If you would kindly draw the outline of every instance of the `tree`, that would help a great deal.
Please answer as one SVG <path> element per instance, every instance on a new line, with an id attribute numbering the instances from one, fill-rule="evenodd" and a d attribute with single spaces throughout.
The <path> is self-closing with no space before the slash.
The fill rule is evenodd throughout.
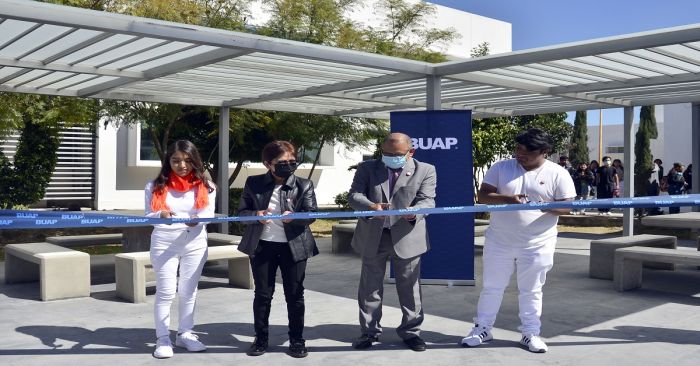
<path id="1" fill-rule="evenodd" d="M 364 36 L 367 40 L 365 51 L 404 58 L 432 62 L 440 62 L 448 60 L 443 53 L 432 49 L 446 45 L 458 38 L 459 34 L 452 28 L 441 29 L 437 28 L 430 28 L 426 26 L 428 18 L 434 15 L 437 7 L 424 1 L 412 2 L 404 0 L 381 0 L 377 3 L 378 13 L 387 15 L 380 29 L 369 29 L 364 31 Z"/>
<path id="2" fill-rule="evenodd" d="M 0 207 L 5 208 L 21 205 L 30 205 L 42 199 L 56 164 L 59 144 L 58 134 L 60 127 L 78 124 L 91 124 L 98 120 L 98 104 L 95 100 L 10 93 L 0 93 L 0 130 L 4 135 L 14 132 L 20 132 L 18 147 L 12 163 L 0 150 Z"/>
<path id="3" fill-rule="evenodd" d="M 553 151 L 550 153 L 560 153 L 566 151 L 573 131 L 573 126 L 566 121 L 567 113 L 553 113 L 534 115 L 527 115 L 514 117 L 514 121 L 516 125 L 516 134 L 529 128 L 538 128 L 548 133 L 551 137 L 553 141 Z M 515 146 L 515 136 L 511 137 L 509 146 L 513 152 Z"/>
<path id="4" fill-rule="evenodd" d="M 638 129 L 635 136 L 635 157 L 634 170 L 635 196 L 644 196 L 648 195 L 649 182 L 653 169 L 653 163 L 650 145 L 650 139 L 657 139 L 658 133 L 654 112 L 654 106 L 642 106 L 640 112 L 640 119 Z"/>
<path id="5" fill-rule="evenodd" d="M 327 145 L 341 144 L 350 149 L 358 147 L 367 147 L 374 143 L 378 138 L 386 136 L 388 132 L 388 123 L 382 120 L 348 117 L 330 116 L 282 112 L 276 114 L 270 133 L 275 139 L 286 139 L 292 142 L 302 151 L 313 151 L 312 166 L 307 178 L 311 178 L 319 159 L 323 147 Z"/>
<path id="6" fill-rule="evenodd" d="M 569 157 L 570 161 L 576 164 L 584 162 L 586 163 L 590 162 L 588 145 L 587 126 L 587 111 L 577 111 L 574 122 L 573 133 L 571 140 L 569 152 Z"/>
<path id="7" fill-rule="evenodd" d="M 494 118 L 472 119 L 473 169 L 473 178 L 475 197 L 480 185 L 481 179 L 485 170 L 489 169 L 494 162 L 512 154 L 512 150 L 510 142 L 515 134 L 515 126 L 510 118 L 504 117 Z"/>

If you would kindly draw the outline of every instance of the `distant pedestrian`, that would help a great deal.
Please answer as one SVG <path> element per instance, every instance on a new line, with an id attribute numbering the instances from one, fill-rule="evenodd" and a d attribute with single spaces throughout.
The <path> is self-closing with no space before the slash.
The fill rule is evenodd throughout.
<path id="1" fill-rule="evenodd" d="M 622 190 L 624 186 L 624 165 L 623 165 L 621 160 L 619 159 L 614 159 L 612 163 L 612 165 L 616 170 L 616 172 L 618 176 L 619 182 L 618 189 L 614 190 L 613 192 L 613 196 L 616 197 L 620 197 L 621 195 Z"/>
<path id="2" fill-rule="evenodd" d="M 668 191 L 669 195 L 679 195 L 684 193 L 687 185 L 684 178 L 683 174 L 684 166 L 677 162 L 675 162 L 672 169 L 669 172 L 667 176 L 668 184 Z M 680 212 L 680 207 L 669 207 L 669 213 L 674 214 Z"/>
<path id="3" fill-rule="evenodd" d="M 595 177 L 593 173 L 589 168 L 587 163 L 583 162 L 579 164 L 578 169 L 574 172 L 573 179 L 575 184 L 577 197 L 575 198 L 578 200 L 586 200 L 590 198 L 591 189 L 595 181 Z M 574 215 L 579 214 L 585 214 L 585 209 L 571 211 Z"/>
<path id="4" fill-rule="evenodd" d="M 692 164 L 689 164 L 683 173 L 683 176 L 687 184 L 686 189 L 687 192 L 690 192 L 692 189 Z"/>
<path id="5" fill-rule="evenodd" d="M 589 195 L 591 199 L 597 198 L 597 173 L 600 166 L 597 160 L 592 160 L 588 166 L 590 171 L 592 172 L 594 176 L 594 180 Z"/>
<path id="6" fill-rule="evenodd" d="M 660 159 L 656 159 L 653 164 L 652 171 L 649 179 L 649 183 L 647 192 L 647 196 L 659 196 L 661 191 L 661 176 L 664 174 L 659 174 L 660 168 L 657 162 Z M 647 215 L 660 215 L 664 212 L 658 207 L 654 207 L 647 209 Z"/>
<path id="7" fill-rule="evenodd" d="M 597 183 L 597 198 L 600 199 L 613 198 L 615 189 L 619 190 L 619 178 L 616 170 L 612 165 L 612 160 L 608 155 L 603 158 L 603 165 L 598 170 L 596 179 Z M 598 208 L 600 215 L 610 215 L 610 208 Z"/>

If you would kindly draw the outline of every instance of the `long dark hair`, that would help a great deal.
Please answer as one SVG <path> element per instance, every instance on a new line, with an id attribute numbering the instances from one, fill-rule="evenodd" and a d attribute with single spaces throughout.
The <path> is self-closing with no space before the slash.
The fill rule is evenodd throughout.
<path id="1" fill-rule="evenodd" d="M 177 140 L 169 146 L 165 156 L 162 162 L 162 166 L 160 171 L 154 182 L 154 192 L 163 190 L 169 181 L 169 177 L 172 171 L 170 163 L 171 157 L 177 152 L 184 152 L 192 161 L 194 175 L 197 180 L 201 180 L 206 186 L 210 194 L 214 189 L 204 174 L 205 171 L 201 157 L 195 145 L 191 142 L 187 140 Z"/>

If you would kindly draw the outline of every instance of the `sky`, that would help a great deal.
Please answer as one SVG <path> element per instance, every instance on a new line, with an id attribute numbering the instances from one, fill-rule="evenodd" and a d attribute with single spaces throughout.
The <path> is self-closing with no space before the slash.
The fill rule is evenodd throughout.
<path id="1" fill-rule="evenodd" d="M 691 24 L 700 23 L 700 0 L 429 0 L 429 2 L 504 21 L 512 24 L 512 46 L 514 51 L 639 32 Z M 623 124 L 622 109 L 603 109 L 603 124 Z M 588 125 L 595 125 L 599 123 L 599 111 L 588 112 Z M 568 120 L 572 123 L 574 114 L 570 112 Z M 638 112 L 635 110 L 635 123 L 638 119 Z"/>

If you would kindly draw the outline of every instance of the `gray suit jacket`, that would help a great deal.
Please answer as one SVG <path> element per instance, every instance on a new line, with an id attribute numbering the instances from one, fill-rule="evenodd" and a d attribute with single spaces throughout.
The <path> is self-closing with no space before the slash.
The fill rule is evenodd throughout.
<path id="1" fill-rule="evenodd" d="M 410 207 L 419 208 L 430 208 L 435 207 L 436 176 L 435 166 L 410 159 L 404 167 L 395 185 L 393 195 L 389 194 L 389 178 L 386 166 L 379 160 L 373 160 L 361 163 L 356 171 L 348 197 L 350 206 L 355 210 L 370 210 L 370 205 L 377 203 L 391 203 L 391 209 L 401 209 Z M 390 217 L 391 235 L 395 251 L 399 257 L 406 259 L 423 254 L 429 249 L 429 242 L 424 215 L 417 215 L 416 220 L 409 221 L 398 216 Z M 377 252 L 385 219 L 381 217 L 363 217 L 358 219 L 352 242 L 353 248 L 364 257 L 374 257 Z"/>

